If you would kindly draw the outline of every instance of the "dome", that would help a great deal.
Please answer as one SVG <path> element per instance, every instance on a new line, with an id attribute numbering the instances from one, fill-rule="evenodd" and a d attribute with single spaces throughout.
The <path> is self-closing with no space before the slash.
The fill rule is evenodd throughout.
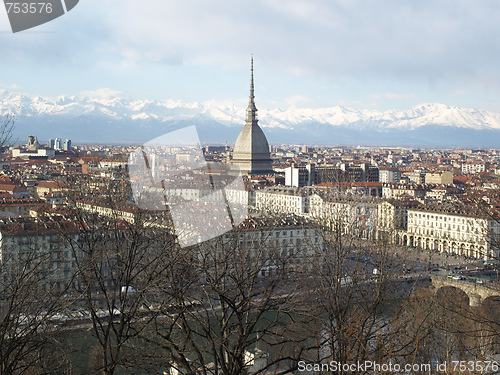
<path id="1" fill-rule="evenodd" d="M 256 124 L 246 124 L 240 133 L 236 141 L 234 149 L 234 154 L 266 154 L 269 158 L 269 147 L 268 142 L 265 135 L 260 127 Z"/>

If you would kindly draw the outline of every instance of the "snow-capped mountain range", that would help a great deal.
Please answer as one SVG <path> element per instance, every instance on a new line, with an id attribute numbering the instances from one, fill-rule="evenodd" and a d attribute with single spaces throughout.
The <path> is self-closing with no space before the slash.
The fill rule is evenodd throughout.
<path id="1" fill-rule="evenodd" d="M 25 95 L 0 90 L 0 115 L 11 113 L 16 116 L 16 136 L 22 141 L 29 135 L 35 135 L 41 140 L 58 137 L 71 139 L 75 142 L 116 143 L 140 143 L 178 128 L 196 124 L 202 142 L 233 143 L 244 123 L 246 106 L 244 102 L 232 103 L 211 101 L 198 103 L 170 100 L 138 100 L 109 96 L 97 98 L 70 96 L 61 96 L 54 98 Z M 500 114 L 476 109 L 456 107 L 437 103 L 428 103 L 405 110 L 389 110 L 384 112 L 372 110 L 359 110 L 337 106 L 325 108 L 313 108 L 259 109 L 259 122 L 271 143 L 296 143 L 449 146 L 500 146 Z"/>

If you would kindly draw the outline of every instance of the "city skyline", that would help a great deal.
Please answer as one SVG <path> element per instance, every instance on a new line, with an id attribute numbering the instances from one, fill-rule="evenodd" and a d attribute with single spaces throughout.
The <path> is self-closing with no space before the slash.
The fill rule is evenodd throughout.
<path id="1" fill-rule="evenodd" d="M 434 0 L 256 0 L 252 1 L 94 0 L 5 0 L 6 12 L 0 11 L 1 78 L 0 83 L 0 373 L 4 374 L 220 374 L 229 375 L 345 373 L 493 373 L 500 369 L 500 53 L 498 43 L 500 8 L 497 1 Z M 37 27 L 33 25 L 60 16 Z"/>

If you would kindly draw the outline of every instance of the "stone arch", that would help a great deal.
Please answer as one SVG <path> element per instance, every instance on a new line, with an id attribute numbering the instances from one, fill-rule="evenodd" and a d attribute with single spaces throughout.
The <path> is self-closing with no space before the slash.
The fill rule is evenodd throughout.
<path id="1" fill-rule="evenodd" d="M 425 241 L 425 248 L 426 250 L 430 250 L 430 240 L 428 237 Z"/>
<path id="2" fill-rule="evenodd" d="M 457 244 L 456 242 L 452 242 L 451 245 L 451 251 L 453 254 L 457 254 L 458 253 L 457 248 Z"/>
<path id="3" fill-rule="evenodd" d="M 431 277 L 431 280 L 434 287 L 437 298 L 443 298 L 443 300 L 452 302 L 455 298 L 459 303 L 460 301 L 465 302 L 464 293 L 467 297 L 469 306 L 474 307 L 480 307 L 484 301 L 494 297 L 494 300 L 500 300 L 500 291 L 496 291 L 492 289 L 472 281 L 463 281 L 450 279 L 437 276 L 439 277 Z"/>
<path id="4" fill-rule="evenodd" d="M 487 316 L 490 321 L 498 321 L 500 316 L 500 296 L 491 296 L 484 299 L 481 303 L 480 307 L 483 313 Z M 488 335 L 487 342 L 484 344 L 492 348 L 496 348 L 500 347 L 500 339 L 499 335 Z"/>
<path id="5" fill-rule="evenodd" d="M 463 290 L 461 288 L 450 285 L 440 286 L 436 291 L 436 296 L 451 302 L 456 302 L 461 303 L 468 305 L 472 302 L 470 296 Z"/>
<path id="6" fill-rule="evenodd" d="M 490 296 L 484 299 L 483 300 L 481 304 L 486 306 L 488 305 L 495 306 L 495 311 L 500 311 L 500 295 L 498 296 Z"/>
<path id="7" fill-rule="evenodd" d="M 465 244 L 463 242 L 460 246 L 460 255 L 463 256 L 468 256 L 467 252 L 465 248 Z"/>
<path id="8" fill-rule="evenodd" d="M 477 252 L 478 254 L 477 258 L 484 258 L 485 253 L 484 248 L 483 246 L 480 246 Z"/>
<path id="9" fill-rule="evenodd" d="M 445 239 L 445 241 L 443 241 L 442 246 L 442 252 L 443 252 L 447 253 L 448 251 L 448 243 Z"/>
<path id="10" fill-rule="evenodd" d="M 433 250 L 439 250 L 439 242 L 436 238 L 436 240 L 434 240 L 434 245 Z"/>

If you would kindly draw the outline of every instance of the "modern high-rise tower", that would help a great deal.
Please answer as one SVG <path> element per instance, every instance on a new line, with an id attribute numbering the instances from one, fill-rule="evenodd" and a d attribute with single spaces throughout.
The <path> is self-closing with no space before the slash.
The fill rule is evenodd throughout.
<path id="1" fill-rule="evenodd" d="M 72 149 L 71 140 L 67 139 L 63 142 L 63 149 L 66 150 L 70 150 Z"/>
<path id="2" fill-rule="evenodd" d="M 246 124 L 240 133 L 236 141 L 233 153 L 233 158 L 232 163 L 240 168 L 243 174 L 254 175 L 260 175 L 273 173 L 268 142 L 262 130 L 258 124 L 257 113 L 257 109 L 255 105 L 253 67 L 253 56 L 251 62 L 251 74 L 249 104 L 247 110 Z"/>

